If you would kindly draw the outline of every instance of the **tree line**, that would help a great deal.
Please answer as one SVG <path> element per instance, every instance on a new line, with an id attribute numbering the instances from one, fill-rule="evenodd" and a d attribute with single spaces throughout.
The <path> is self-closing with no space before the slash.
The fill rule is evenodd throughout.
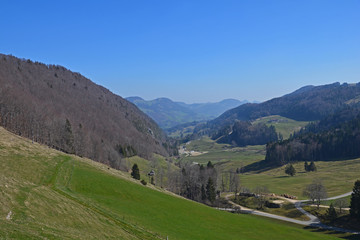
<path id="1" fill-rule="evenodd" d="M 282 165 L 296 161 L 322 161 L 360 157 L 360 116 L 357 116 L 356 118 L 338 125 L 327 131 L 316 133 L 308 132 L 283 141 L 268 143 L 266 147 L 266 156 L 265 161 L 269 162 L 275 165 Z"/>

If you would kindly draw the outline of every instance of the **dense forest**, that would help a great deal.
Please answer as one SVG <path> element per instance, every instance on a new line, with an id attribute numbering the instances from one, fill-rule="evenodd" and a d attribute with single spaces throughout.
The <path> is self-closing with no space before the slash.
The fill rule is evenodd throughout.
<path id="1" fill-rule="evenodd" d="M 219 143 L 226 143 L 231 144 L 234 146 L 259 145 L 262 145 L 270 142 L 278 140 L 278 136 L 273 125 L 269 127 L 264 124 L 251 124 L 250 122 L 240 121 L 236 121 L 232 126 L 227 126 L 221 129 L 212 135 L 212 139 L 217 141 Z"/>
<path id="2" fill-rule="evenodd" d="M 115 168 L 127 168 L 122 159 L 136 154 L 150 159 L 154 152 L 166 156 L 176 153 L 176 148 L 152 119 L 139 110 L 136 106 L 86 78 L 78 73 L 72 72 L 63 67 L 55 65 L 47 65 L 6 55 L 0 55 L 0 125 L 17 134 L 65 152 L 87 157 L 100 162 L 105 163 Z"/>
<path id="3" fill-rule="evenodd" d="M 291 138 L 284 141 L 269 143 L 267 145 L 266 161 L 276 165 L 281 165 L 297 161 L 323 161 L 353 158 L 360 157 L 360 115 L 358 115 L 353 119 L 343 122 L 338 120 L 349 117 L 359 110 L 349 110 L 341 112 L 346 114 L 337 114 L 330 116 L 317 124 L 313 124 L 311 125 L 301 133 L 296 134 Z"/>

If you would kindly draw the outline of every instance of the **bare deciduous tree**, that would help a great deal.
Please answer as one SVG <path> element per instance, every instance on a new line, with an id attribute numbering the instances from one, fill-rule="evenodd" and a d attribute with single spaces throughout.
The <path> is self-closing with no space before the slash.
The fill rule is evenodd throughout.
<path id="1" fill-rule="evenodd" d="M 321 181 L 316 179 L 311 184 L 307 185 L 303 193 L 303 195 L 309 197 L 309 198 L 312 202 L 316 202 L 318 209 L 321 202 L 321 200 L 326 198 L 327 196 L 326 188 L 325 187 L 322 183 Z"/>

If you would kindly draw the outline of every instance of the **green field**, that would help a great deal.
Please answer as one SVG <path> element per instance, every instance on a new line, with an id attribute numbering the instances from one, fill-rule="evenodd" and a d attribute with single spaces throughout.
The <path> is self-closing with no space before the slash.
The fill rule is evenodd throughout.
<path id="1" fill-rule="evenodd" d="M 277 132 L 282 134 L 283 138 L 285 139 L 289 138 L 290 134 L 291 134 L 295 131 L 299 131 L 301 128 L 306 126 L 309 122 L 303 121 L 298 121 L 280 116 L 278 115 L 273 115 L 271 116 L 263 117 L 258 119 L 253 122 L 253 124 L 256 124 L 263 123 L 269 126 L 274 126 Z"/>
<path id="2" fill-rule="evenodd" d="M 300 226 L 249 215 L 241 215 L 222 212 L 211 208 L 173 195 L 153 186 L 143 186 L 136 181 L 129 178 L 129 174 L 110 169 L 106 166 L 92 161 L 61 153 L 11 134 L 0 128 L 0 199 L 1 203 L 0 214 L 0 239 L 160 239 L 191 239 L 336 239 L 335 235 L 329 235 L 313 230 L 305 230 Z"/>
<path id="3" fill-rule="evenodd" d="M 217 164 L 217 167 L 222 171 L 234 170 L 234 169 L 243 167 L 247 165 L 264 159 L 265 153 L 265 146 L 252 146 L 231 148 L 228 144 L 219 144 L 209 138 L 205 137 L 203 139 L 191 141 L 190 144 L 186 145 L 187 150 L 192 151 L 190 150 L 201 152 L 208 152 L 198 156 L 183 157 L 180 161 L 187 162 L 196 162 L 200 164 L 205 164 L 210 160 L 213 164 Z"/>
<path id="4" fill-rule="evenodd" d="M 304 172 L 304 162 L 293 164 L 297 172 L 295 176 L 291 177 L 285 174 L 285 166 L 284 166 L 259 173 L 248 173 L 240 175 L 241 183 L 245 186 L 252 189 L 257 186 L 267 186 L 270 191 L 274 193 L 281 194 L 285 193 L 297 196 L 302 199 L 307 198 L 301 195 L 306 185 L 310 184 L 315 179 L 320 179 L 326 188 L 329 197 L 336 196 L 351 191 L 356 180 L 360 178 L 360 159 L 352 159 L 354 160 L 334 161 L 327 162 L 321 161 L 315 163 L 318 170 L 317 172 Z"/>
<path id="5" fill-rule="evenodd" d="M 257 186 L 266 186 L 272 193 L 281 194 L 285 193 L 297 196 L 301 199 L 305 198 L 302 194 L 306 185 L 311 183 L 315 179 L 320 179 L 325 186 L 330 197 L 342 194 L 351 191 L 355 181 L 360 178 L 360 159 L 350 159 L 352 160 L 334 161 L 326 161 L 315 162 L 318 172 L 304 172 L 304 162 L 295 163 L 294 166 L 297 172 L 295 176 L 291 177 L 285 174 L 285 166 L 279 167 L 264 171 L 249 172 L 239 175 L 242 186 L 253 189 Z M 196 162 L 202 164 L 212 161 L 215 165 L 220 173 L 263 160 L 265 157 L 265 146 L 249 146 L 242 148 L 231 148 L 227 145 L 217 143 L 208 138 L 193 141 L 187 145 L 187 149 L 198 151 L 207 151 L 208 153 L 197 156 L 189 157 L 184 157 L 181 161 Z"/>

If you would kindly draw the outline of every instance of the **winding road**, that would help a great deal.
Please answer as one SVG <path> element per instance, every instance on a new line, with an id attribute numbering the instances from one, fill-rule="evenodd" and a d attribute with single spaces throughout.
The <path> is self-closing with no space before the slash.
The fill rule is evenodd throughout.
<path id="1" fill-rule="evenodd" d="M 304 210 L 301 206 L 303 202 L 306 202 L 310 200 L 294 200 L 285 198 L 281 198 L 293 203 L 294 203 L 295 207 L 301 212 L 307 216 L 311 220 L 304 221 L 286 217 L 268 213 L 248 208 L 245 207 L 235 203 L 233 201 L 229 200 L 230 197 L 234 195 L 235 194 L 229 194 L 225 196 L 225 197 L 229 203 L 233 205 L 235 207 L 240 207 L 240 212 L 250 214 L 267 217 L 280 220 L 298 224 L 308 226 L 321 228 L 336 231 L 349 233 L 356 234 L 360 234 L 360 232 L 346 229 L 329 226 L 321 223 L 319 219 L 315 216 Z M 352 191 L 344 194 L 337 196 L 329 198 L 322 200 L 333 200 L 351 195 Z M 230 209 L 219 209 L 222 210 L 226 210 L 228 211 Z"/>

